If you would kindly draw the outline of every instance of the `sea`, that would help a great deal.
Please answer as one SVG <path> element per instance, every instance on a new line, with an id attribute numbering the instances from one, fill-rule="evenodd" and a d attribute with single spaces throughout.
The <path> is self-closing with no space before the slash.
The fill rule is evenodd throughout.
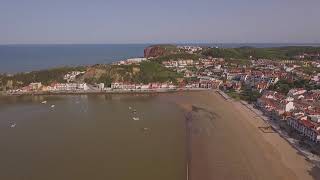
<path id="1" fill-rule="evenodd" d="M 27 72 L 57 67 L 68 66 L 103 64 L 111 63 L 117 61 L 135 57 L 143 57 L 144 48 L 152 44 L 60 44 L 62 45 L 57 44 L 53 45 L 0 45 L 0 73 L 5 73 L 12 74 L 20 72 Z M 235 43 L 227 43 L 223 44 L 219 43 L 209 43 L 205 44 L 177 44 L 180 45 L 194 45 L 214 47 L 234 48 L 239 47 L 248 46 L 260 48 L 269 47 L 294 46 L 320 46 L 320 44 L 281 44 L 259 43 L 258 44 L 244 43 L 239 44 Z"/>
<path id="2" fill-rule="evenodd" d="M 0 97 L 0 180 L 20 180 L 24 179 L 37 180 L 98 180 L 102 179 L 111 180 L 185 180 L 187 172 L 186 164 L 186 135 L 184 111 L 163 95 L 96 95 L 62 96 L 36 96 Z"/>
<path id="3" fill-rule="evenodd" d="M 0 73 L 9 73 L 26 72 L 45 69 L 57 67 L 68 66 L 88 65 L 101 64 L 106 64 L 135 57 L 143 57 L 144 48 L 148 46 L 148 44 L 135 44 L 125 45 L 120 45 L 0 45 Z"/>

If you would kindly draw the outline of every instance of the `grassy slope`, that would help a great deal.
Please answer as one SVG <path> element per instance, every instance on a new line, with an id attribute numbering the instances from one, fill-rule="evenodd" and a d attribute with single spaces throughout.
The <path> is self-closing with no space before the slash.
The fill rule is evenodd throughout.
<path id="1" fill-rule="evenodd" d="M 241 59 L 248 58 L 252 56 L 256 58 L 280 59 L 290 59 L 297 55 L 304 53 L 320 53 L 320 48 L 318 47 L 291 47 L 269 48 L 258 48 L 246 47 L 243 47 L 239 48 L 227 48 L 229 49 L 221 48 L 215 48 L 205 49 L 202 53 L 203 55 L 208 56 L 226 58 L 236 58 Z"/>

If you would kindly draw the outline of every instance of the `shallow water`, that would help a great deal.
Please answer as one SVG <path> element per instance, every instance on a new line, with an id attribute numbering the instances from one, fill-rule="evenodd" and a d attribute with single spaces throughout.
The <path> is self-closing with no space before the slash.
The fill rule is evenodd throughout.
<path id="1" fill-rule="evenodd" d="M 0 179 L 7 179 L 58 180 L 69 179 L 85 180 L 89 179 L 93 180 L 98 179 L 132 180 L 136 179 L 171 180 L 185 179 L 186 173 L 185 126 L 184 115 L 182 110 L 162 96 L 148 95 L 133 96 L 123 95 L 99 95 L 89 96 L 39 96 L 9 97 L 0 99 Z M 140 121 L 134 121 L 132 117 L 139 117 Z M 9 127 L 13 123 L 17 123 L 14 128 Z M 40 104 L 46 99 L 47 104 Z M 132 113 L 135 108 L 137 113 Z M 52 109 L 51 105 L 56 105 Z"/>

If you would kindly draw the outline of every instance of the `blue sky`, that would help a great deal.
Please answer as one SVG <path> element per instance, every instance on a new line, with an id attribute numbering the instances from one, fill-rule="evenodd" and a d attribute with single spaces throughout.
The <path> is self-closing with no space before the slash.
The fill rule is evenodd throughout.
<path id="1" fill-rule="evenodd" d="M 319 12 L 320 0 L 182 0 L 85 0 L 0 0 L 0 44 L 19 44 L 82 43 L 176 43 L 187 42 L 192 43 L 196 42 L 223 43 L 320 43 L 320 33 Z"/>

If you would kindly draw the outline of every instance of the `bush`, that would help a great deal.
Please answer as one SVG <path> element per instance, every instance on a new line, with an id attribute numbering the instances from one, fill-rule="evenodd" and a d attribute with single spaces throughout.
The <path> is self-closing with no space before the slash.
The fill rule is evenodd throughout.
<path id="1" fill-rule="evenodd" d="M 162 65 L 155 62 L 142 62 L 140 65 L 140 72 L 136 75 L 134 77 L 134 82 L 142 83 L 159 82 L 166 82 L 170 81 L 175 82 L 177 78 L 181 77 L 183 76 L 179 74 L 162 66 Z"/>

